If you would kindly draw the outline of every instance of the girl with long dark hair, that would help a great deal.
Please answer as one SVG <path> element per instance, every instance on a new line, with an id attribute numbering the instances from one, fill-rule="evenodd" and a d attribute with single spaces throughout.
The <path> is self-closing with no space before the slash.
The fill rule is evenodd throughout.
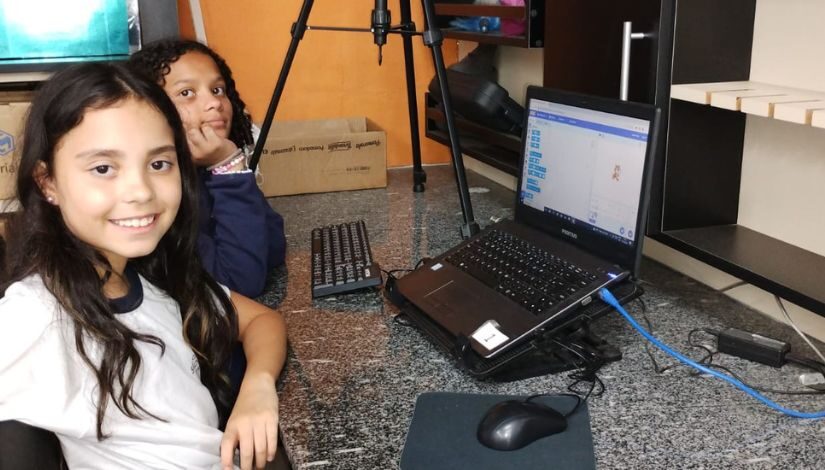
<path id="1" fill-rule="evenodd" d="M 231 468 L 235 447 L 240 447 L 241 468 L 261 467 L 275 456 L 277 441 L 277 396 L 274 384 L 285 358 L 286 334 L 283 319 L 275 312 L 216 283 L 204 269 L 197 254 L 197 177 L 178 111 L 160 87 L 120 65 L 101 64 L 76 65 L 57 74 L 42 86 L 34 100 L 26 123 L 17 186 L 22 209 L 8 228 L 7 279 L 0 302 L 0 420 L 16 420 L 54 432 L 59 438 L 69 468 Z M 242 341 L 249 363 L 235 404 L 225 369 L 233 344 Z M 225 421 L 225 434 L 218 428 Z"/>

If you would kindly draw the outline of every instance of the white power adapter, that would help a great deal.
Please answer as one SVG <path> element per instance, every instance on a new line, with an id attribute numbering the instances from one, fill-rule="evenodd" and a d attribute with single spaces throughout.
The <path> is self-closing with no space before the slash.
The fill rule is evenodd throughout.
<path id="1" fill-rule="evenodd" d="M 799 380 L 801 384 L 811 389 L 825 391 L 825 376 L 821 373 L 817 372 L 815 373 L 804 373 L 799 376 Z"/>

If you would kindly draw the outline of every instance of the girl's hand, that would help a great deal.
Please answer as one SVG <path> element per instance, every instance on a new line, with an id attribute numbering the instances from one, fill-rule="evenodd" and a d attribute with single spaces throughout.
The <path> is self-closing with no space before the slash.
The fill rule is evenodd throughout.
<path id="1" fill-rule="evenodd" d="M 194 161 L 197 166 L 208 167 L 221 162 L 238 150 L 237 147 L 231 140 L 218 136 L 215 132 L 213 128 L 206 124 L 199 127 L 191 127 L 186 132 L 188 144 Z"/>
<path id="2" fill-rule="evenodd" d="M 253 377 L 245 377 L 242 383 L 238 398 L 229 418 L 221 444 L 221 462 L 224 468 L 232 470 L 234 451 L 237 446 L 240 450 L 240 461 L 242 470 L 251 470 L 253 466 L 253 457 L 256 468 L 263 469 L 266 463 L 273 460 L 277 451 L 278 400 L 274 379 L 266 374 L 261 374 Z"/>

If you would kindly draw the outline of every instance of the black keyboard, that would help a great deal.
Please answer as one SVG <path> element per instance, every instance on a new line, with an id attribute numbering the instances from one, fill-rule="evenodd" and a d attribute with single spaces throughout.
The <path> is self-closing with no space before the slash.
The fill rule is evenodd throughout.
<path id="1" fill-rule="evenodd" d="M 497 230 L 492 230 L 477 238 L 446 258 L 452 264 L 521 305 L 528 310 L 537 315 L 561 301 L 596 279 L 595 275 L 510 233 Z"/>
<path id="2" fill-rule="evenodd" d="M 379 265 L 373 261 L 366 228 L 364 220 L 336 224 L 313 229 L 311 234 L 312 296 L 317 297 L 347 292 L 368 287 L 380 286 L 382 282 Z"/>

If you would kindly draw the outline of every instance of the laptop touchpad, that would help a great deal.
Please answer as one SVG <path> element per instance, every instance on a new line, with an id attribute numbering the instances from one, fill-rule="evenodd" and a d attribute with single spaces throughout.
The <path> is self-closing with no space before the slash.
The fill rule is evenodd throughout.
<path id="1" fill-rule="evenodd" d="M 425 296 L 426 301 L 433 307 L 435 312 L 439 315 L 439 319 L 446 328 L 454 332 L 463 331 L 466 333 L 462 319 L 468 309 L 476 307 L 473 300 L 476 296 L 468 289 L 451 280 L 434 289 Z"/>

